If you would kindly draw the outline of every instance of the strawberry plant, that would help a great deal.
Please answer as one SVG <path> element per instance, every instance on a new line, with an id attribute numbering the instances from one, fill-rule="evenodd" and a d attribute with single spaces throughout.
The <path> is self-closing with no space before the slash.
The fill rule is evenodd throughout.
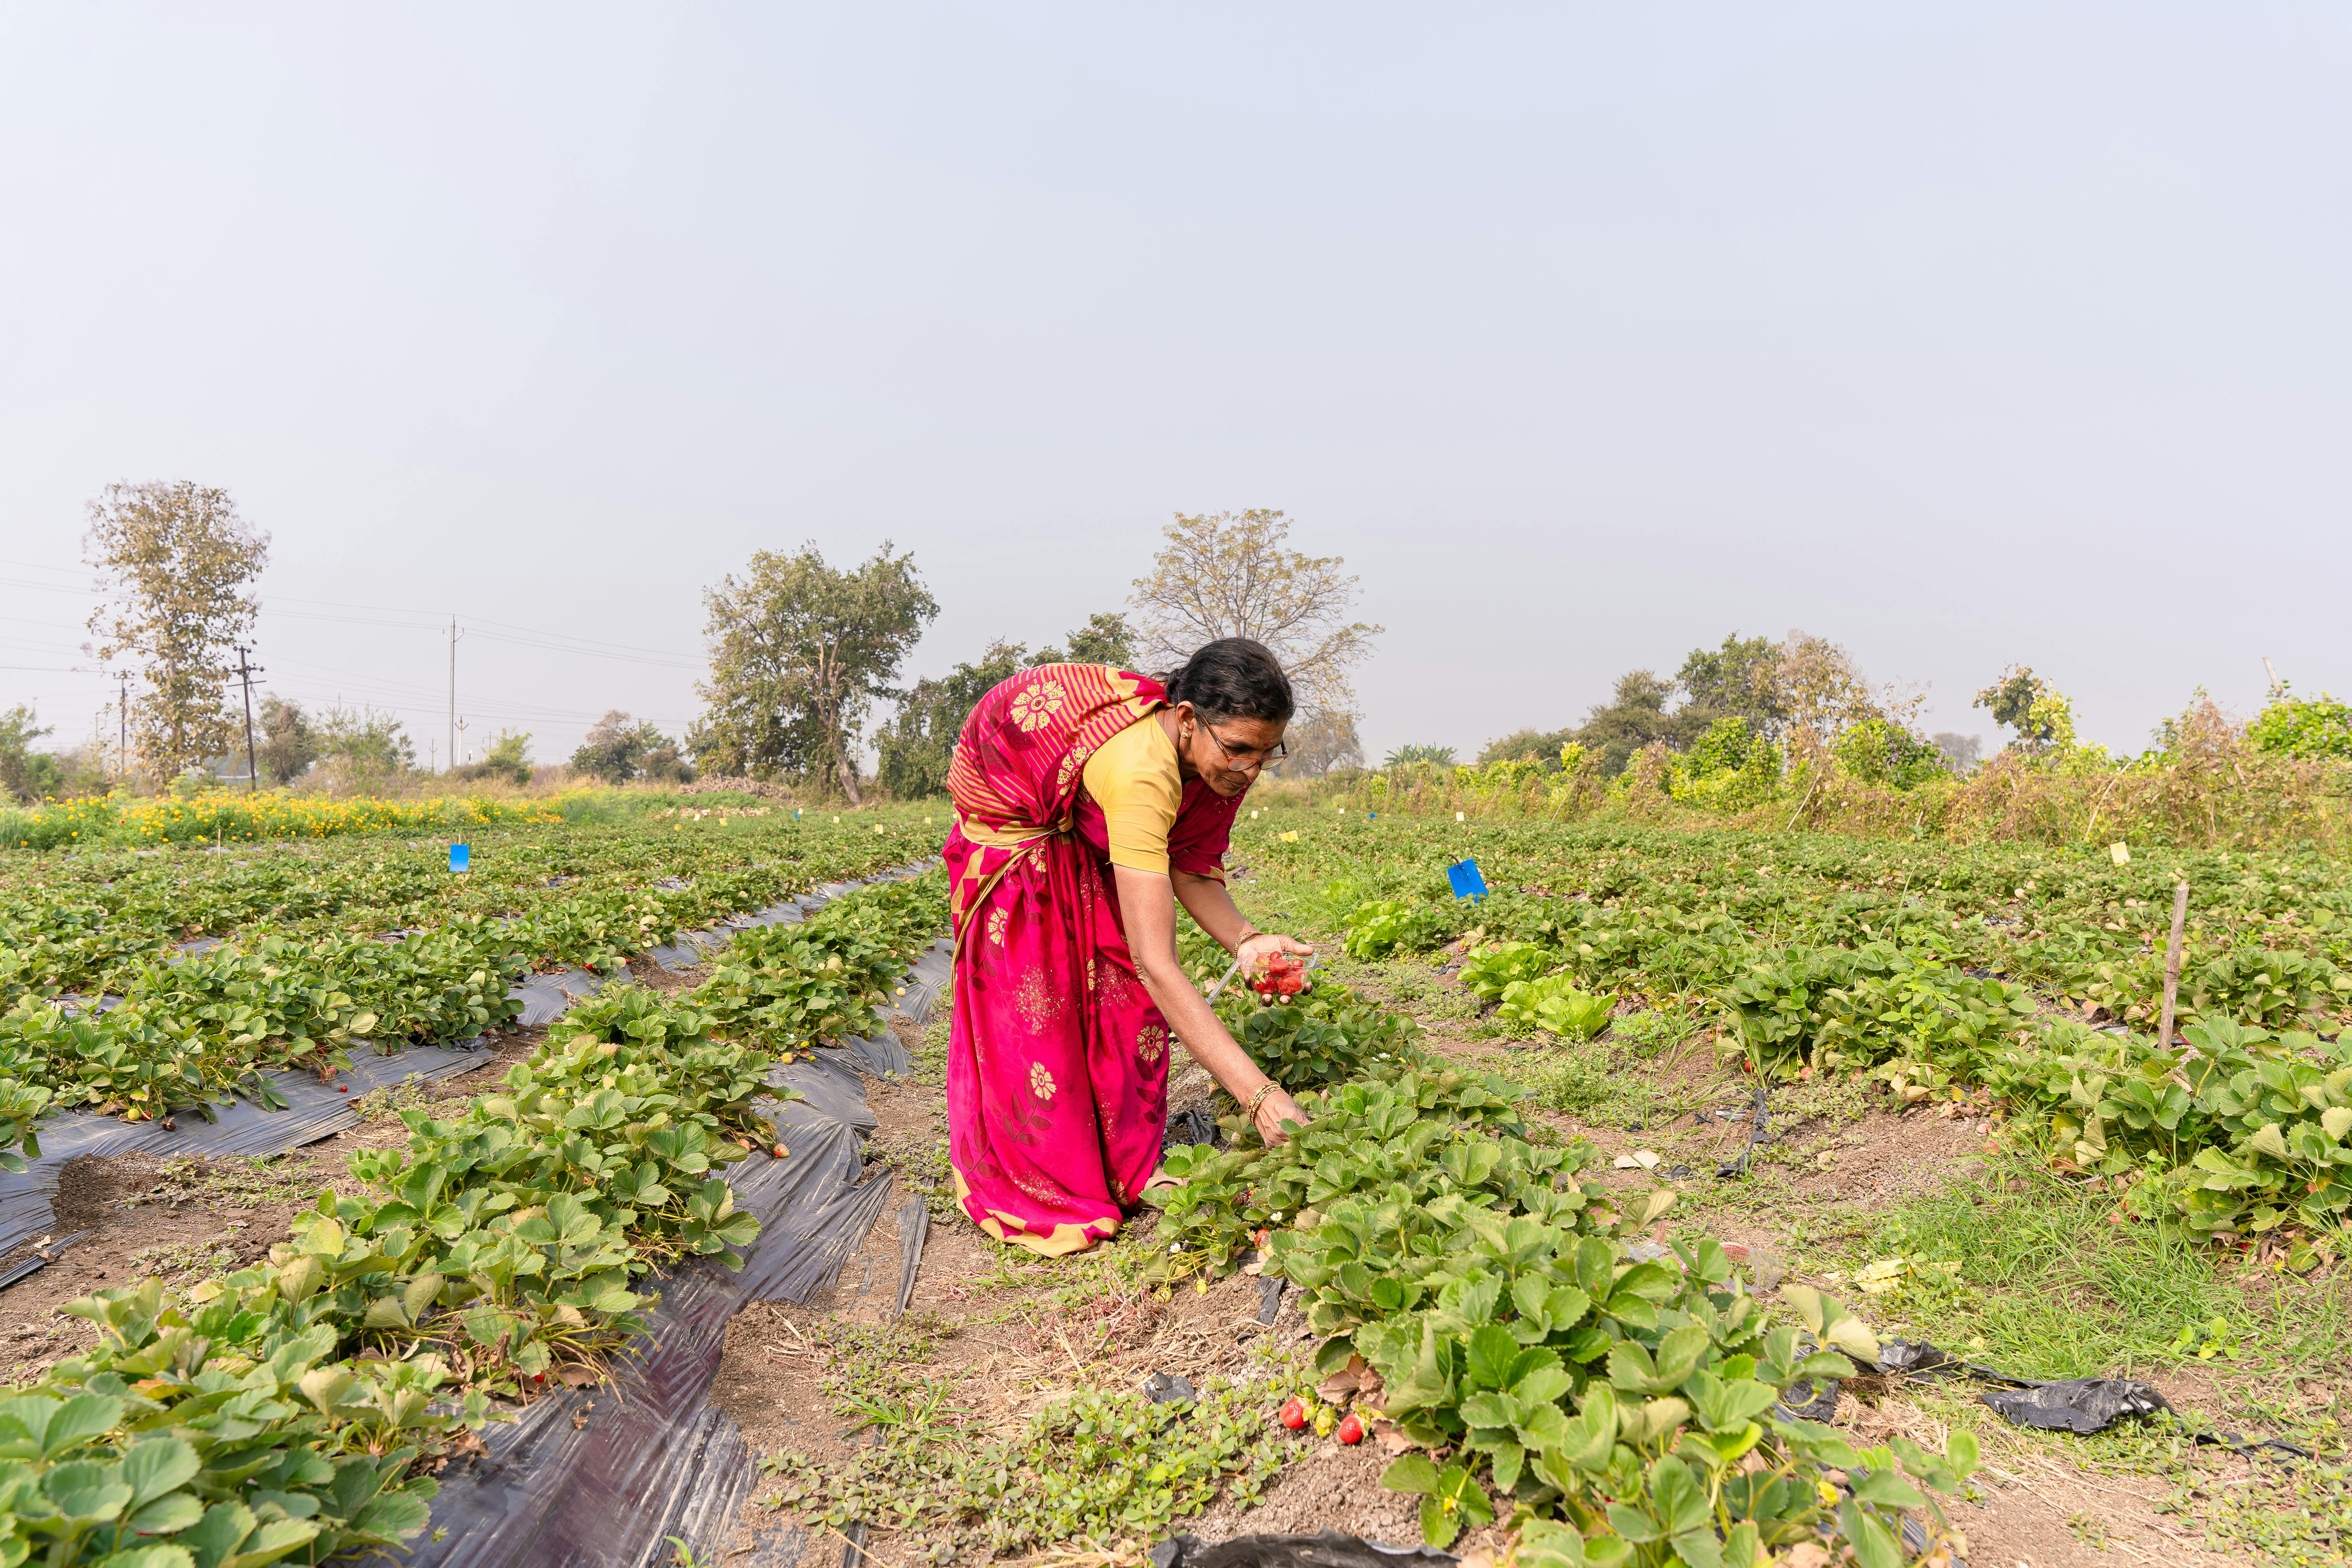
<path id="1" fill-rule="evenodd" d="M 1523 1091 L 1501 1078 L 1433 1066 L 1391 1070 L 1300 1096 L 1310 1124 L 1280 1144 L 1268 1149 L 1238 1114 L 1227 1121 L 1234 1146 L 1192 1145 L 1169 1151 L 1165 1169 L 1186 1180 L 1167 1199 L 1156 1237 L 1167 1250 L 1160 1273 L 1170 1276 L 1204 1266 L 1217 1273 L 1230 1272 L 1260 1228 L 1297 1223 L 1300 1212 L 1361 1190 L 1405 1182 L 1408 1197 L 1451 1190 L 1517 1191 L 1581 1165 L 1591 1152 L 1537 1149 L 1518 1138 L 1430 1158 L 1432 1148 L 1452 1145 L 1465 1128 L 1492 1127 L 1513 1135 L 1525 1131 L 1514 1106 Z"/>
<path id="2" fill-rule="evenodd" d="M 1267 1074 L 1294 1092 L 1381 1070 L 1383 1066 L 1418 1059 L 1418 1026 L 1409 1016 L 1379 1007 L 1348 986 L 1324 981 L 1307 992 L 1278 998 L 1230 991 L 1218 1001 L 1220 1014 L 1249 1055 Z"/>

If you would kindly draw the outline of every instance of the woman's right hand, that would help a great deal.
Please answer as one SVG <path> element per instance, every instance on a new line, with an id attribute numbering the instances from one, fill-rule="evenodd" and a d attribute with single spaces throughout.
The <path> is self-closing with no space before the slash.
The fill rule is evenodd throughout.
<path id="1" fill-rule="evenodd" d="M 1258 1105 L 1254 1118 L 1256 1130 L 1266 1143 L 1272 1145 L 1284 1142 L 1287 1135 L 1282 1125 L 1286 1121 L 1304 1126 L 1307 1121 L 1306 1115 L 1286 1090 L 1276 1087 L 1271 1090 Z"/>

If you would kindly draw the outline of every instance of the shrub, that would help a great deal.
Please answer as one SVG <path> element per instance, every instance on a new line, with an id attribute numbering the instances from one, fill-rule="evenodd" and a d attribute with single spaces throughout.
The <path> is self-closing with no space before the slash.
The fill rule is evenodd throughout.
<path id="1" fill-rule="evenodd" d="M 1851 726 L 1832 742 L 1831 749 L 1840 769 L 1863 783 L 1908 789 L 1947 772 L 1943 752 L 1932 742 L 1885 719 L 1869 719 Z"/>
<path id="2" fill-rule="evenodd" d="M 2261 751 L 2302 760 L 2352 761 L 2352 707 L 2323 692 L 2315 699 L 2293 699 L 2282 684 L 2273 700 L 2247 727 L 2247 739 Z"/>

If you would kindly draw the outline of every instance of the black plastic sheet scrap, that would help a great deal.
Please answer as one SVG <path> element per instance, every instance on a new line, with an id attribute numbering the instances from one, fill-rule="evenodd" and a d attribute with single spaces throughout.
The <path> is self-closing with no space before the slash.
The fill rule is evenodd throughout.
<path id="1" fill-rule="evenodd" d="M 929 1226 L 929 1205 L 920 1195 L 908 1197 L 898 1209 L 898 1223 L 901 1244 L 901 1269 L 892 1319 L 903 1317 L 910 1303 Z"/>
<path id="2" fill-rule="evenodd" d="M 1247 1534 L 1208 1544 L 1192 1536 L 1181 1534 L 1157 1543 L 1151 1552 L 1152 1568 L 1440 1568 L 1461 1561 L 1452 1554 L 1423 1546 L 1394 1546 L 1328 1530 L 1313 1534 Z"/>
<path id="3" fill-rule="evenodd" d="M 2040 1380 L 2015 1377 L 1956 1358 L 1931 1343 L 1893 1341 L 1882 1345 L 1878 1370 L 1912 1375 L 1959 1376 L 2000 1386 L 1981 1396 L 1982 1402 L 2013 1424 L 2043 1430 L 2065 1430 L 2086 1436 L 2105 1430 L 2120 1420 L 2172 1412 L 2163 1395 L 2150 1385 L 2126 1377 Z M 2307 1449 L 2278 1438 L 2250 1442 L 2236 1433 L 2189 1430 L 2185 1434 L 2196 1444 L 2221 1447 L 2248 1456 L 2265 1451 L 2305 1459 L 2314 1457 Z"/>
<path id="4" fill-rule="evenodd" d="M 2084 1435 L 2105 1431 L 2120 1419 L 2142 1417 L 2171 1409 L 2161 1394 L 2147 1384 L 2125 1378 L 2088 1378 L 2040 1383 L 2027 1388 L 1997 1390 L 1983 1394 L 1982 1402 L 2015 1425 L 2048 1430 L 2066 1430 Z"/>

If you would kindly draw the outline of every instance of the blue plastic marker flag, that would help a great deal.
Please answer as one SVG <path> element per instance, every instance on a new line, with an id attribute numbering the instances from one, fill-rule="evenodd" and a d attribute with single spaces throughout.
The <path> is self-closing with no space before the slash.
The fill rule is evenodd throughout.
<path id="1" fill-rule="evenodd" d="M 1448 868 L 1447 874 L 1454 895 L 1458 899 L 1467 898 L 1475 900 L 1485 897 L 1488 890 L 1475 859 L 1465 859 Z"/>
<path id="2" fill-rule="evenodd" d="M 449 869 L 453 872 L 467 872 L 469 868 L 469 846 L 458 843 L 450 845 L 449 857 Z"/>

